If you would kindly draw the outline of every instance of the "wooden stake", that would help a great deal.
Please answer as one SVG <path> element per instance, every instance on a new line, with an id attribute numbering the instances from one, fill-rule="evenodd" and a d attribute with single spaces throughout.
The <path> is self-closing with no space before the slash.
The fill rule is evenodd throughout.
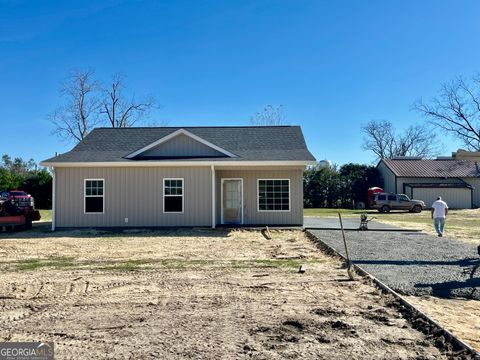
<path id="1" fill-rule="evenodd" d="M 272 237 L 268 226 L 266 226 L 266 231 L 269 238 L 271 239 Z"/>
<path id="2" fill-rule="evenodd" d="M 347 271 L 348 275 L 351 280 L 354 280 L 353 271 L 352 273 L 351 266 L 351 262 L 349 256 L 347 243 L 344 230 L 342 218 L 340 213 L 338 213 L 340 223 L 342 234 L 345 250 L 346 255 L 347 259 L 347 266 L 348 264 Z"/>

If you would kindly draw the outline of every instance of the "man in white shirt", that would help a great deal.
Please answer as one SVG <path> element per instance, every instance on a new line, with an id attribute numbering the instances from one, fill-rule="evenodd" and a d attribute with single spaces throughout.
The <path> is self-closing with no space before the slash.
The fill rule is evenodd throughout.
<path id="1" fill-rule="evenodd" d="M 448 213 L 448 206 L 446 202 L 444 202 L 440 196 L 438 196 L 436 201 L 432 204 L 431 215 L 432 219 L 434 220 L 434 224 L 435 230 L 436 230 L 439 237 L 442 237 L 445 224 L 446 217 Z"/>

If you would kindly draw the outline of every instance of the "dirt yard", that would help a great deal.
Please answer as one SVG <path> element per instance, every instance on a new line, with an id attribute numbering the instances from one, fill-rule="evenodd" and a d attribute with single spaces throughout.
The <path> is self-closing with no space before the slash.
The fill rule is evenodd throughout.
<path id="1" fill-rule="evenodd" d="M 0 341 L 54 341 L 57 359 L 131 358 L 196 359 L 267 359 L 286 358 L 317 359 L 439 359 L 446 358 L 433 344 L 434 340 L 413 329 L 392 305 L 392 299 L 381 295 L 368 283 L 349 281 L 339 262 L 322 254 L 300 231 L 273 232 L 273 240 L 267 240 L 257 231 L 202 230 L 152 231 L 117 233 L 93 231 L 50 232 L 34 230 L 28 232 L 0 235 Z M 300 264 L 306 265 L 306 273 L 297 273 Z"/>
<path id="2" fill-rule="evenodd" d="M 424 297 L 407 296 L 408 301 L 423 312 L 427 314 L 438 323 L 452 332 L 456 336 L 480 352 L 480 301 L 476 300 L 462 299 L 445 299 L 428 296 Z"/>

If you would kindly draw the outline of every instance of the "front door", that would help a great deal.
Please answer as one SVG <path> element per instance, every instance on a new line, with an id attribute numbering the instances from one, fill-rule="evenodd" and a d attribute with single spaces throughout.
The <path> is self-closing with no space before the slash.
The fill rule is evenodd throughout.
<path id="1" fill-rule="evenodd" d="M 222 224 L 239 224 L 243 223 L 243 214 L 242 210 L 243 206 L 243 183 L 242 179 L 222 179 Z"/>

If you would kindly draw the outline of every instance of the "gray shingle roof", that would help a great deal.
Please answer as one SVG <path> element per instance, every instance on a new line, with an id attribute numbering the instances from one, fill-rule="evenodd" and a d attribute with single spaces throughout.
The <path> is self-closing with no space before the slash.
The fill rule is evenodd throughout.
<path id="1" fill-rule="evenodd" d="M 467 160 L 445 160 L 441 159 L 437 160 L 420 159 L 422 160 L 404 159 L 384 159 L 383 161 L 393 172 L 396 176 L 403 177 L 434 178 L 457 177 L 461 178 L 468 177 L 479 177 L 480 173 L 477 168 L 475 161 Z"/>
<path id="2" fill-rule="evenodd" d="M 146 146 L 178 130 L 183 129 L 238 156 L 236 157 L 175 159 L 175 161 L 199 161 L 203 160 L 214 161 L 314 161 L 315 157 L 308 151 L 300 126 L 251 126 L 249 127 L 146 127 L 124 128 L 97 128 L 90 132 L 85 139 L 68 152 L 43 161 L 45 163 L 80 162 L 130 162 L 139 161 L 124 158 L 129 154 Z M 151 161 L 168 161 L 168 159 L 156 159 Z"/>

